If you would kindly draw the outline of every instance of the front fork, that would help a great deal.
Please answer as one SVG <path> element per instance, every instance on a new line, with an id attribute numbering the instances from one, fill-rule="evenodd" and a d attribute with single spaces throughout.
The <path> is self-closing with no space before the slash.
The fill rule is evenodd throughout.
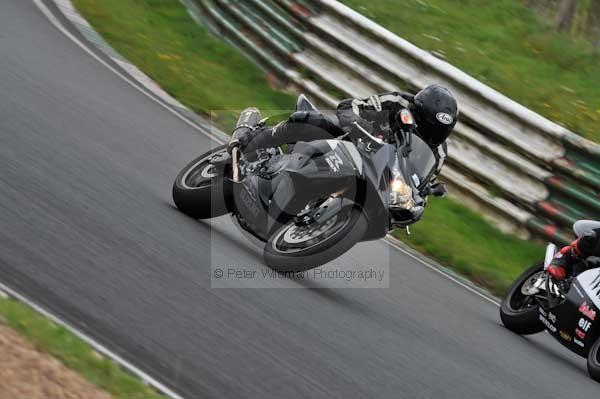
<path id="1" fill-rule="evenodd" d="M 568 288 L 564 286 L 565 281 L 557 282 L 553 281 L 551 277 L 546 273 L 545 274 L 545 281 L 544 287 L 547 296 L 548 306 L 550 308 L 558 304 L 562 299 L 566 298 Z M 554 258 L 556 254 L 557 250 L 557 246 L 553 243 L 549 243 L 546 248 L 545 258 L 544 263 L 544 273 L 546 272 L 550 264 Z"/>
<path id="2" fill-rule="evenodd" d="M 557 248 L 555 244 L 551 243 L 549 243 L 546 248 L 545 258 L 544 265 L 544 270 L 545 272 L 553 259 L 556 253 Z"/>

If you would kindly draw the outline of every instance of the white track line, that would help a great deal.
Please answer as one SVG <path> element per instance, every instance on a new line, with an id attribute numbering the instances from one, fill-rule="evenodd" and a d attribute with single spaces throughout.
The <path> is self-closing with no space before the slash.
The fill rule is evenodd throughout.
<path id="1" fill-rule="evenodd" d="M 147 384 L 149 384 L 162 393 L 173 399 L 184 399 L 179 395 L 137 367 L 110 350 L 100 343 L 48 311 L 16 291 L 0 282 L 0 291 L 6 293 L 10 296 L 24 303 L 55 323 L 63 327 L 84 341 L 100 353 L 116 362 L 138 377 Z"/>
<path id="2" fill-rule="evenodd" d="M 166 386 L 94 339 L 37 304 L 4 284 L 0 282 L 0 290 L 21 301 L 57 324 L 62 326 L 91 346 L 98 352 L 113 360 L 145 382 L 149 384 L 162 393 L 173 399 L 182 399 L 184 398 Z M 221 143 L 226 142 L 221 138 L 206 132 L 203 128 L 166 105 L 148 93 L 101 58 L 88 48 L 65 28 L 52 13 L 41 0 L 33 0 L 34 3 L 53 25 L 66 36 L 83 50 L 116 75 L 147 97 L 193 128 L 211 139 Z"/>
<path id="3" fill-rule="evenodd" d="M 441 268 L 437 267 L 432 264 L 408 251 L 400 246 L 394 242 L 395 238 L 391 237 L 383 240 L 389 244 L 389 245 L 422 264 L 452 281 L 469 291 L 479 296 L 489 302 L 495 305 L 499 306 L 501 304 L 499 302 L 486 295 L 445 271 Z"/>

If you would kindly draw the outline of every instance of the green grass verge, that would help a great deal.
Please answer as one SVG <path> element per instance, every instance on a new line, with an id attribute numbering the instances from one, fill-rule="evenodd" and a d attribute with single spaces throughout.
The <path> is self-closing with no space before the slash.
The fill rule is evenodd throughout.
<path id="1" fill-rule="evenodd" d="M 217 125 L 226 130 L 231 130 L 240 110 L 250 105 L 258 106 L 262 111 L 288 109 L 296 100 L 291 94 L 276 90 L 265 83 L 265 74 L 242 54 L 229 45 L 198 26 L 191 18 L 184 7 L 177 0 L 73 0 L 77 8 L 112 47 L 161 85 L 164 90 L 194 111 L 213 117 Z"/>
<path id="2" fill-rule="evenodd" d="M 341 0 L 346 4 L 421 48 L 442 53 L 449 62 L 499 91 L 541 114 L 595 141 L 600 141 L 600 92 L 598 78 L 600 74 L 600 55 L 587 40 L 571 38 L 567 35 L 555 33 L 552 26 L 538 17 L 518 0 L 465 0 L 458 2 L 454 0 Z"/>
<path id="3" fill-rule="evenodd" d="M 7 324 L 28 339 L 40 350 L 52 355 L 68 367 L 82 375 L 85 379 L 109 393 L 115 398 L 130 399 L 164 399 L 164 397 L 145 385 L 138 379 L 122 370 L 119 366 L 110 360 L 99 355 L 86 343 L 62 327 L 57 325 L 23 304 L 12 299 L 0 298 L 0 315 L 6 319 Z"/>
<path id="4" fill-rule="evenodd" d="M 421 221 L 411 227 L 411 235 L 407 236 L 403 230 L 396 230 L 393 235 L 410 246 L 446 265 L 450 265 L 452 269 L 469 278 L 479 285 L 489 289 L 493 294 L 501 295 L 506 289 L 524 269 L 542 260 L 544 256 L 544 248 L 541 244 L 522 240 L 512 235 L 506 234 L 491 225 L 478 214 L 453 200 L 432 198 Z"/>

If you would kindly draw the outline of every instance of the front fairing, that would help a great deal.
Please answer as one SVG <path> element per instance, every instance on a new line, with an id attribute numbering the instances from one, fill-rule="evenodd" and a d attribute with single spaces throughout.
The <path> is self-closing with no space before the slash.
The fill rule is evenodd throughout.
<path id="1" fill-rule="evenodd" d="M 364 161 L 364 206 L 365 214 L 369 223 L 369 228 L 364 240 L 370 240 L 384 237 L 389 232 L 390 217 L 389 213 L 390 191 L 390 185 L 392 178 L 392 172 L 397 158 L 395 145 L 385 144 L 376 150 L 373 150 L 362 142 L 357 145 Z"/>
<path id="2" fill-rule="evenodd" d="M 417 136 L 415 135 L 412 137 L 411 150 L 407 157 L 399 157 L 401 165 L 405 180 L 411 184 L 415 188 L 417 193 L 420 193 L 428 183 L 435 171 L 437 161 L 435 156 L 429 145 Z"/>
<path id="3" fill-rule="evenodd" d="M 550 309 L 540 309 L 540 320 L 546 327 L 547 331 L 557 339 L 560 343 L 579 355 L 586 357 L 590 349 L 600 334 L 599 320 L 600 314 L 600 268 L 588 270 L 578 275 L 573 282 L 564 302 Z"/>
<path id="4" fill-rule="evenodd" d="M 415 206 L 425 206 L 424 190 L 433 175 L 437 161 L 433 152 L 427 144 L 415 135 L 411 141 L 411 151 L 404 156 L 404 144 L 397 146 L 393 144 L 385 144 L 374 151 L 367 145 L 357 145 L 365 161 L 365 180 L 367 189 L 364 208 L 370 223 L 370 229 L 365 240 L 370 239 L 380 238 L 386 235 L 390 227 L 390 192 L 391 181 L 394 177 L 394 173 L 400 173 L 405 183 L 411 187 Z M 396 210 L 395 216 L 408 221 L 407 224 L 414 222 L 414 214 L 408 210 L 404 211 Z"/>

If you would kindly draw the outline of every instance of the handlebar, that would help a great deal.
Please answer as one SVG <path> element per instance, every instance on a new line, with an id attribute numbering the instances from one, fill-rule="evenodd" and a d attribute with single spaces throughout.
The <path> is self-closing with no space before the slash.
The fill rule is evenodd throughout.
<path id="1" fill-rule="evenodd" d="M 405 144 L 402 150 L 402 154 L 404 157 L 408 157 L 408 155 L 412 150 L 412 131 L 402 131 L 404 144 Z M 370 140 L 382 146 L 382 145 L 386 144 L 384 141 L 376 137 L 371 134 L 365 129 L 356 121 L 351 124 L 355 127 L 365 136 Z"/>
<path id="2" fill-rule="evenodd" d="M 356 121 L 352 124 L 359 130 L 367 137 L 372 141 L 380 145 L 384 145 L 385 143 L 384 141 L 372 135 L 357 122 Z"/>

